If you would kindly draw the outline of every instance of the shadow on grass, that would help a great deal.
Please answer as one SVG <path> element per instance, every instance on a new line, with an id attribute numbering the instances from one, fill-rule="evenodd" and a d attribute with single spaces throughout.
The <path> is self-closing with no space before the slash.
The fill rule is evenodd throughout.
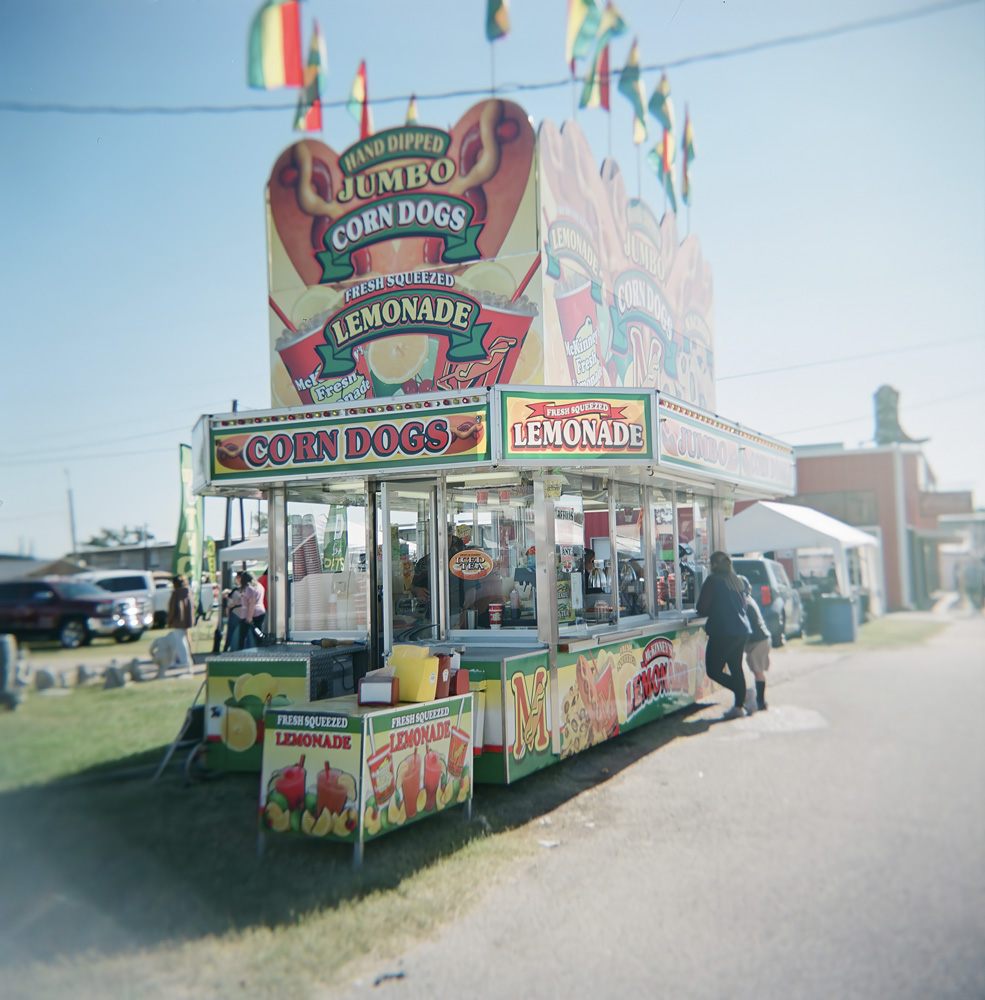
<path id="1" fill-rule="evenodd" d="M 268 835 L 263 859 L 256 860 L 258 777 L 252 774 L 232 774 L 186 786 L 181 765 L 188 751 L 180 752 L 156 784 L 145 777 L 121 780 L 130 771 L 158 765 L 166 748 L 150 750 L 76 774 L 69 780 L 0 794 L 0 843 L 4 843 L 4 891 L 0 896 L 0 965 L 65 958 L 91 950 L 111 955 L 166 943 L 252 928 L 291 925 L 320 910 L 354 902 L 369 894 L 393 889 L 418 871 L 455 854 L 472 840 L 517 827 L 549 812 L 680 737 L 705 732 L 711 722 L 686 720 L 705 706 L 699 703 L 547 768 L 509 787 L 481 785 L 475 790 L 472 825 L 465 822 L 464 808 L 456 807 L 366 845 L 363 869 L 352 869 L 352 846 Z"/>

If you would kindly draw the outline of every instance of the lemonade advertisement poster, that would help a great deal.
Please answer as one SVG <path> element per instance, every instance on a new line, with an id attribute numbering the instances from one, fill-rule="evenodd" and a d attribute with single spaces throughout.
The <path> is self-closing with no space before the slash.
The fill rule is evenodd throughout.
<path id="1" fill-rule="evenodd" d="M 545 119 L 538 130 L 539 189 L 543 278 L 542 301 L 546 377 L 543 384 L 579 386 L 594 392 L 611 386 L 655 389 L 706 409 L 715 408 L 713 281 L 696 235 L 680 240 L 675 213 L 667 210 L 661 219 L 647 203 L 629 194 L 618 164 L 610 157 L 599 166 L 586 136 L 574 121 L 566 121 L 561 129 Z"/>
<path id="2" fill-rule="evenodd" d="M 265 722 L 265 713 L 270 707 L 280 708 L 304 701 L 306 697 L 306 667 L 304 662 L 252 661 L 217 660 L 209 662 L 206 689 L 206 734 L 210 767 L 226 770 L 260 771 Z"/>
<path id="3" fill-rule="evenodd" d="M 560 708 L 561 757 L 568 757 L 630 729 L 651 721 L 694 702 L 706 692 L 708 683 L 704 670 L 704 637 L 702 631 L 688 629 L 672 635 L 642 638 L 576 654 L 561 654 L 558 661 Z"/>
<path id="4" fill-rule="evenodd" d="M 263 832 L 296 834 L 316 838 L 326 838 L 354 843 L 359 837 L 358 783 L 362 748 L 362 718 L 325 711 L 293 711 L 289 709 L 267 711 L 260 788 L 259 819 Z"/>
<path id="5" fill-rule="evenodd" d="M 287 148 L 276 161 L 267 186 L 271 376 L 272 405 L 290 406 L 356 402 L 364 399 L 466 389 L 506 382 L 543 384 L 543 342 L 539 313 L 541 294 L 540 257 L 537 246 L 533 132 L 525 111 L 510 102 L 492 99 L 474 106 L 449 131 L 415 124 L 380 132 L 338 153 L 315 139 L 304 139 Z"/>
<path id="6" fill-rule="evenodd" d="M 367 742 L 363 764 L 363 805 L 364 839 L 370 839 L 439 812 L 452 805 L 468 802 L 472 795 L 472 694 L 461 697 L 454 697 L 423 705 L 409 704 L 367 716 Z"/>

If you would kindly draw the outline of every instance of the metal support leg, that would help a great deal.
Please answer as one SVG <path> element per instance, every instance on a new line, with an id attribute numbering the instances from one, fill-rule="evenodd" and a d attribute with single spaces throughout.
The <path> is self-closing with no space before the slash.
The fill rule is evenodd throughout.
<path id="1" fill-rule="evenodd" d="M 353 849 L 353 856 L 352 865 L 353 869 L 358 870 L 362 868 L 364 853 L 364 843 L 361 841 L 357 841 Z"/>

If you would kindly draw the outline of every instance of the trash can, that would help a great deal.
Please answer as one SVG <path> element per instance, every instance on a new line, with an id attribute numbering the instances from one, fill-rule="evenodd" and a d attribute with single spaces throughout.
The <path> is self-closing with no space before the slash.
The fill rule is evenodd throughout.
<path id="1" fill-rule="evenodd" d="M 855 603 L 852 598 L 834 594 L 825 594 L 820 599 L 821 608 L 820 623 L 822 641 L 828 644 L 854 642 L 857 636 L 857 624 Z"/>

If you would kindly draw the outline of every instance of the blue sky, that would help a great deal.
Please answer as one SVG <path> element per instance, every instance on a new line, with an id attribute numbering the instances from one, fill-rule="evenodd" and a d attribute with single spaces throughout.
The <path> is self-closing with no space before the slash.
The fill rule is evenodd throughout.
<path id="1" fill-rule="evenodd" d="M 106 529 L 145 524 L 162 541 L 175 538 L 179 502 L 177 452 L 199 414 L 269 406 L 263 189 L 276 155 L 292 141 L 294 91 L 257 92 L 246 88 L 246 35 L 257 4 L 230 0 L 34 0 L 0 6 L 0 279 L 4 360 L 0 383 L 0 551 L 58 556 L 70 547 L 66 491 L 71 482 L 79 540 Z M 679 118 L 689 103 L 697 144 L 690 230 L 698 235 L 714 273 L 719 414 L 794 444 L 871 441 L 874 391 L 886 381 L 901 391 L 901 424 L 911 436 L 930 438 L 925 450 L 941 489 L 971 489 L 985 503 L 985 3 L 979 0 L 915 19 L 727 58 L 698 59 L 668 71 Z M 398 98 L 373 107 L 377 129 L 402 122 L 409 93 L 418 93 L 421 122 L 449 126 L 478 98 L 425 99 L 425 95 L 490 86 L 484 0 L 366 1 L 309 0 L 304 5 L 305 39 L 315 17 L 327 38 L 330 100 L 344 101 L 360 58 L 367 59 L 371 98 Z M 612 65 L 621 67 L 637 34 L 645 67 L 921 8 L 887 0 L 825 3 L 621 0 L 630 33 L 612 44 Z M 563 80 L 565 0 L 513 0 L 511 35 L 495 44 L 495 76 L 500 86 Z M 187 115 L 67 114 L 11 111 L 11 104 L 260 107 L 266 110 Z M 629 103 L 613 91 L 612 150 L 632 189 L 637 175 Z M 572 89 L 564 87 L 509 94 L 537 121 L 571 117 Z M 341 108 L 326 111 L 322 139 L 340 150 L 359 137 L 356 125 Z M 578 113 L 600 162 L 609 150 L 604 111 Z M 206 501 L 207 531 L 222 536 L 223 503 Z M 642 194 L 657 209 L 664 199 L 644 166 Z M 660 77 L 656 68 L 644 75 L 648 94 Z"/>

